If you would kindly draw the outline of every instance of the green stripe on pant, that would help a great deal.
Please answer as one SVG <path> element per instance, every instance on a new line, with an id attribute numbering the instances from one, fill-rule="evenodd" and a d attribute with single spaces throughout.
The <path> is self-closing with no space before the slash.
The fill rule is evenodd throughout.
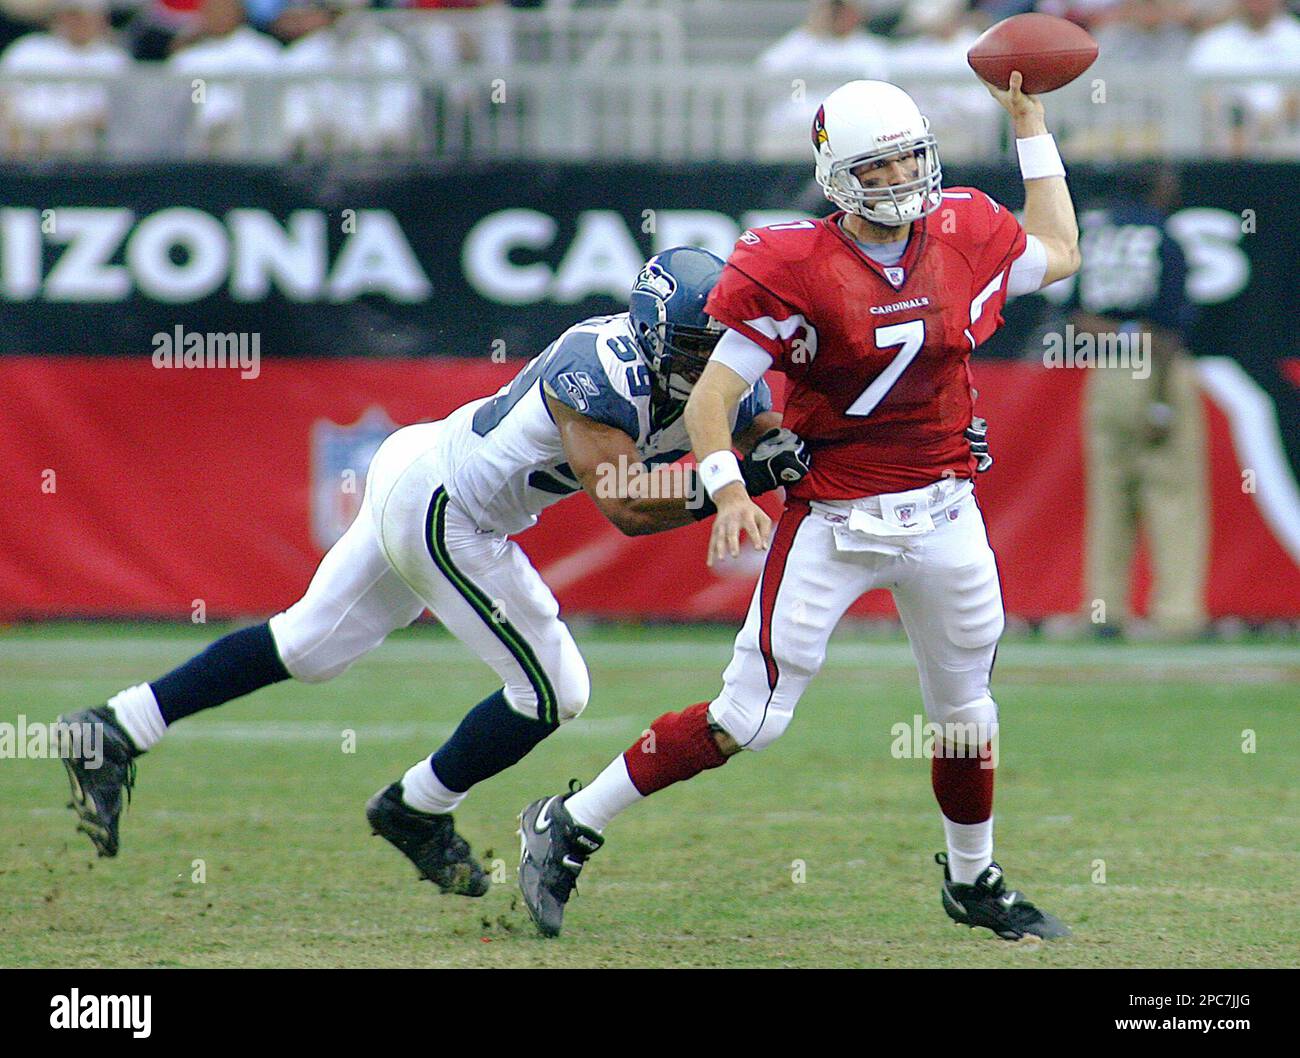
<path id="1" fill-rule="evenodd" d="M 439 487 L 433 494 L 426 521 L 426 542 L 433 562 L 509 651 L 530 681 L 538 700 L 538 718 L 557 727 L 559 723 L 556 695 L 550 681 L 525 637 L 500 614 L 490 598 L 462 573 L 453 562 L 445 541 L 446 510 L 449 499 L 444 487 Z"/>

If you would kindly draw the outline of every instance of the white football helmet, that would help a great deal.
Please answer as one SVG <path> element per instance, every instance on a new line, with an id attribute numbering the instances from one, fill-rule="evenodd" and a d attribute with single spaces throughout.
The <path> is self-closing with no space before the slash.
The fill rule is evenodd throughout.
<path id="1" fill-rule="evenodd" d="M 824 100 L 813 121 L 812 135 L 816 164 L 816 178 L 828 199 L 843 209 L 883 226 L 905 225 L 939 208 L 941 201 L 941 171 L 935 138 L 929 131 L 929 124 L 908 94 L 893 84 L 871 80 L 856 80 L 839 87 Z M 919 173 L 915 179 L 881 188 L 865 188 L 852 172 L 860 165 L 910 154 L 917 156 Z"/>

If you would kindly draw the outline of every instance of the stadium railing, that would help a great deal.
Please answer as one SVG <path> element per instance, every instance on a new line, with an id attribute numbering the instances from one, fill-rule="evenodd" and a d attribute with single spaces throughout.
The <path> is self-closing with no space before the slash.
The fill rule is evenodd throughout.
<path id="1" fill-rule="evenodd" d="M 378 155 L 435 161 L 525 159 L 576 161 L 655 159 L 789 161 L 808 157 L 808 121 L 819 99 L 838 82 L 795 82 L 742 70 L 632 63 L 602 66 L 475 65 L 447 73 L 408 77 L 393 74 L 308 76 L 275 73 L 199 80 L 140 65 L 117 77 L 0 75 L 0 154 L 18 160 L 67 157 L 138 161 L 217 158 L 272 163 L 298 156 Z M 1178 65 L 1097 72 L 1049 98 L 1050 122 L 1069 157 L 1099 161 L 1158 157 L 1300 158 L 1300 77 L 1194 78 Z M 940 139 L 945 160 L 986 160 L 1004 155 L 1010 146 L 1000 111 L 968 74 L 920 77 L 899 70 L 893 78 L 916 95 Z M 22 95 L 37 89 L 101 94 L 78 129 L 20 118 Z"/>

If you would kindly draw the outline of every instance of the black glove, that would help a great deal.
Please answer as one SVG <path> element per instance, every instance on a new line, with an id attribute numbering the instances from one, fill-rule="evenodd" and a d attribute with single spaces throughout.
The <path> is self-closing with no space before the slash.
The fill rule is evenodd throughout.
<path id="1" fill-rule="evenodd" d="M 741 462 L 741 471 L 747 492 L 753 497 L 782 486 L 792 486 L 805 477 L 811 469 L 811 456 L 805 442 L 787 428 L 774 428 L 764 433 Z"/>
<path id="2" fill-rule="evenodd" d="M 775 428 L 762 435 L 740 465 L 744 485 L 749 495 L 756 496 L 781 486 L 791 486 L 810 473 L 811 457 L 805 442 L 790 430 L 783 428 Z M 698 475 L 693 473 L 691 483 L 691 496 L 687 506 L 695 518 L 701 520 L 716 513 L 716 506 L 699 482 Z"/>
<path id="3" fill-rule="evenodd" d="M 977 465 L 976 469 L 978 473 L 986 472 L 994 464 L 994 460 L 990 453 L 987 438 L 987 421 L 979 416 L 973 418 L 970 425 L 964 432 L 964 436 L 970 443 L 971 454 L 976 458 Z"/>

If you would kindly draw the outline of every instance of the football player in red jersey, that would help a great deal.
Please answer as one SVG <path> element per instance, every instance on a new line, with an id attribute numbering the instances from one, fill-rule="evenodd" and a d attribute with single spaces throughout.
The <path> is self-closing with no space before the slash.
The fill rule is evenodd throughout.
<path id="1" fill-rule="evenodd" d="M 737 555 L 745 537 L 769 554 L 717 698 L 656 719 L 650 732 L 579 792 L 537 800 L 522 813 L 520 881 L 527 905 L 542 932 L 555 935 L 576 876 L 615 814 L 659 789 L 721 764 L 741 749 L 761 750 L 785 731 L 803 691 L 823 663 L 828 638 L 846 609 L 867 590 L 889 588 L 914 651 L 927 718 L 942 730 L 932 761 L 932 783 L 945 831 L 943 906 L 951 918 L 1011 940 L 1068 936 L 1066 926 L 1006 886 L 993 854 L 993 791 L 998 713 L 988 683 L 1004 619 L 997 569 L 971 483 L 978 453 L 964 433 L 974 413 L 970 352 L 997 329 L 1007 296 L 1032 292 L 1079 268 L 1076 220 L 1061 162 L 1038 100 L 1021 92 L 1018 73 L 1007 90 L 989 89 L 1012 117 L 1025 187 L 1025 225 L 977 188 L 943 188 L 935 139 L 913 101 L 899 88 L 879 81 L 851 81 L 827 97 L 812 126 L 817 181 L 839 210 L 826 218 L 771 225 L 742 235 L 705 309 L 727 327 L 684 412 L 702 480 L 717 506 L 708 560 Z M 789 381 L 783 424 L 805 439 L 812 453 L 812 471 L 792 488 L 777 528 L 745 492 L 726 423 L 742 394 L 769 369 L 782 370 Z"/>

